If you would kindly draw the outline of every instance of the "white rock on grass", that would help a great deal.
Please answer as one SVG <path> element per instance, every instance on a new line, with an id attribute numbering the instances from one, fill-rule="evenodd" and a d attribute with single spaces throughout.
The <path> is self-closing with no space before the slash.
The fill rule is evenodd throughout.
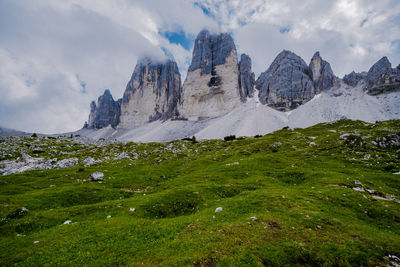
<path id="1" fill-rule="evenodd" d="M 215 211 L 217 213 L 222 211 L 224 209 L 221 207 L 217 207 Z"/>
<path id="2" fill-rule="evenodd" d="M 107 218 L 111 218 L 111 215 L 108 215 Z"/>
<path id="3" fill-rule="evenodd" d="M 129 210 L 132 212 L 136 211 L 135 210 L 135 208 L 130 208 Z"/>
<path id="4" fill-rule="evenodd" d="M 130 158 L 128 154 L 125 152 L 120 153 L 117 157 L 117 159 L 129 159 Z"/>
<path id="5" fill-rule="evenodd" d="M 354 180 L 354 184 L 359 185 L 361 185 L 361 182 L 358 180 Z"/>
<path id="6" fill-rule="evenodd" d="M 257 220 L 257 217 L 253 216 L 249 218 L 253 220 L 253 221 Z"/>
<path id="7" fill-rule="evenodd" d="M 90 157 L 88 157 L 84 160 L 83 160 L 82 164 L 83 163 L 85 167 L 88 166 L 90 166 L 98 162 L 99 161 L 97 161 L 92 157 L 88 156 Z"/>
<path id="8" fill-rule="evenodd" d="M 69 224 L 73 221 L 69 220 L 67 220 L 62 224 L 67 225 L 65 224 Z"/>
<path id="9" fill-rule="evenodd" d="M 89 176 L 89 179 L 92 181 L 102 181 L 104 178 L 104 173 L 100 172 L 95 172 L 93 173 Z"/>
<path id="10" fill-rule="evenodd" d="M 365 190 L 363 188 L 359 187 L 356 187 L 352 188 L 353 190 L 361 192 L 365 192 Z"/>
<path id="11" fill-rule="evenodd" d="M 57 162 L 54 167 L 57 168 L 63 168 L 72 167 L 78 164 L 78 158 L 66 158 L 68 159 L 64 159 Z"/>

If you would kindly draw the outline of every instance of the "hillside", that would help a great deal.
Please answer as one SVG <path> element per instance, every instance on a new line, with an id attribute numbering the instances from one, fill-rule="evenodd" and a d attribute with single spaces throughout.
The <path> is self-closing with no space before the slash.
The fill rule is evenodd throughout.
<path id="1" fill-rule="evenodd" d="M 350 87 L 342 82 L 340 87 L 331 89 L 316 95 L 313 99 L 293 110 L 286 112 L 278 111 L 268 106 L 262 104 L 255 98 L 249 98 L 247 102 L 242 104 L 227 114 L 221 117 L 197 121 L 179 120 L 155 121 L 133 129 L 125 129 L 108 127 L 100 129 L 83 129 L 73 133 L 96 139 L 103 138 L 139 142 L 165 142 L 195 135 L 199 139 L 207 139 L 222 138 L 227 135 L 246 136 L 251 136 L 273 132 L 287 126 L 292 128 L 299 127 L 308 127 L 321 122 L 331 122 L 345 118 L 370 122 L 394 119 L 398 119 L 400 115 L 400 92 L 393 92 L 376 96 L 372 96 L 365 92 L 363 82 L 355 87 Z"/>
<path id="2" fill-rule="evenodd" d="M 13 174 L 0 176 L 0 266 L 63 265 L 84 265 L 95 266 L 108 265 L 227 266 L 336 265 L 369 266 L 399 264 L 400 248 L 400 120 L 378 122 L 374 124 L 360 121 L 340 120 L 332 123 L 323 123 L 307 128 L 285 128 L 263 136 L 246 137 L 230 141 L 219 140 L 173 141 L 166 143 L 126 143 L 101 140 L 92 143 L 81 137 L 34 138 L 28 137 L 12 137 L 0 138 L 0 168 Z M 92 181 L 88 177 L 95 172 L 103 172 L 104 180 Z"/>

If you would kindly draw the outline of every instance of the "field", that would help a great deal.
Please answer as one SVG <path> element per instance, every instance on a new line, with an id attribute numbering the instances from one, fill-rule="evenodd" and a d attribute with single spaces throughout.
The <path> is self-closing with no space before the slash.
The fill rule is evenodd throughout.
<path id="1" fill-rule="evenodd" d="M 304 129 L 283 129 L 264 136 L 237 138 L 233 140 L 180 140 L 167 143 L 150 143 L 144 144 L 101 141 L 95 143 L 85 142 L 79 137 L 16 137 L 0 138 L 0 168 L 29 155 L 55 165 L 63 159 L 78 158 L 77 163 L 73 167 L 31 170 L 0 176 L 0 266 L 62 265 L 113 266 L 119 265 L 212 266 L 271 266 L 294 265 L 380 266 L 397 263 L 393 255 L 400 256 L 400 119 L 371 124 L 360 121 L 342 120 L 334 123 L 325 123 Z M 96 171 L 104 173 L 103 181 L 90 181 L 89 176 Z M 85 165 L 84 160 L 89 157 L 97 160 Z"/>

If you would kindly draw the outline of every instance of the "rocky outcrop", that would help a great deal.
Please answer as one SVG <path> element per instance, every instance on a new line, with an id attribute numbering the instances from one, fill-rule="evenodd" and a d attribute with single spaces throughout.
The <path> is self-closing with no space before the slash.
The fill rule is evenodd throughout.
<path id="1" fill-rule="evenodd" d="M 350 86 L 355 87 L 358 83 L 361 80 L 366 76 L 361 73 L 357 73 L 353 71 L 349 74 L 346 74 L 343 78 L 343 82 Z M 363 73 L 365 74 L 365 72 Z"/>
<path id="2" fill-rule="evenodd" d="M 97 129 L 101 128 L 106 127 L 110 125 L 115 128 L 119 124 L 120 112 L 121 111 L 120 106 L 120 100 L 115 102 L 109 90 L 107 89 L 102 96 L 98 97 L 97 105 L 93 100 L 90 105 L 90 110 L 89 119 L 87 124 L 87 128 L 92 129 Z"/>
<path id="3" fill-rule="evenodd" d="M 370 68 L 365 78 L 366 82 L 366 88 L 369 94 L 374 95 L 395 91 L 400 91 L 400 71 L 399 67 L 395 68 L 391 68 L 391 64 L 387 57 L 383 57 Z"/>
<path id="4" fill-rule="evenodd" d="M 239 64 L 239 91 L 242 102 L 245 102 L 247 97 L 253 97 L 254 93 L 255 78 L 255 74 L 252 71 L 252 67 L 251 58 L 247 55 L 242 53 L 241 58 Z"/>
<path id="5" fill-rule="evenodd" d="M 208 30 L 203 30 L 198 35 L 195 41 L 192 60 L 183 87 L 182 95 L 178 107 L 179 117 L 184 119 L 197 120 L 224 115 L 236 107 L 241 103 L 240 98 L 238 80 L 239 75 L 236 48 L 233 40 L 230 35 L 226 33 L 218 34 L 211 34 Z"/>
<path id="6" fill-rule="evenodd" d="M 305 61 L 291 51 L 283 50 L 275 59 L 268 69 L 260 75 L 256 82 L 256 87 L 259 91 L 259 96 L 260 102 L 281 111 L 287 111 L 295 108 L 311 99 L 316 93 L 310 70 Z"/>
<path id="7" fill-rule="evenodd" d="M 160 119 L 164 120 L 177 115 L 176 107 L 181 95 L 181 80 L 179 71 L 176 62 L 169 60 L 162 62 L 156 62 L 146 57 L 139 60 L 135 68 L 131 78 L 127 85 L 121 104 L 120 128 L 131 128 L 139 126 L 151 121 Z"/>
<path id="8" fill-rule="evenodd" d="M 334 85 L 338 80 L 333 73 L 330 64 L 326 61 L 322 59 L 318 51 L 317 51 L 312 58 L 309 67 L 314 86 L 316 90 L 316 93 L 329 89 L 334 86 Z"/>

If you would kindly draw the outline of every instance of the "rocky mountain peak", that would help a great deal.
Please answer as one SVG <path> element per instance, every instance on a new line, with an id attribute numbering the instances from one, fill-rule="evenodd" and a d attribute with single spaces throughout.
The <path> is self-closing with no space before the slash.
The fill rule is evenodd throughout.
<path id="1" fill-rule="evenodd" d="M 343 78 L 343 82 L 347 84 L 348 85 L 353 86 L 353 87 L 357 85 L 359 81 L 363 79 L 364 77 L 361 73 L 357 73 L 353 71 L 349 74 L 346 74 Z"/>
<path id="2" fill-rule="evenodd" d="M 296 108 L 296 107 L 309 100 L 315 95 L 315 90 L 311 75 L 310 70 L 304 60 L 291 51 L 283 50 L 274 60 L 268 69 L 260 75 L 256 82 L 256 87 L 259 91 L 259 98 L 261 103 L 266 104 L 278 110 L 285 111 Z"/>
<path id="3" fill-rule="evenodd" d="M 386 75 L 390 74 L 391 70 L 392 72 L 391 64 L 387 57 L 385 56 L 384 56 L 371 67 L 368 72 L 366 78 L 368 87 L 370 87 L 374 86 L 379 79 Z"/>
<path id="4" fill-rule="evenodd" d="M 194 45 L 192 62 L 189 68 L 183 87 L 183 91 L 180 103 L 178 109 L 180 118 L 195 120 L 220 116 L 227 113 L 240 104 L 240 98 L 238 80 L 239 74 L 236 48 L 232 38 L 229 34 L 225 33 L 217 34 L 211 34 L 208 30 L 203 30 L 198 34 Z"/>
<path id="5" fill-rule="evenodd" d="M 167 119 L 176 115 L 176 107 L 181 95 L 181 79 L 177 64 L 171 60 L 167 60 L 163 62 L 156 61 L 148 57 L 144 57 L 138 60 L 130 80 L 127 85 L 123 98 L 121 106 L 121 122 L 120 127 L 125 128 L 130 128 L 142 125 L 147 122 L 159 119 Z"/>
<path id="6" fill-rule="evenodd" d="M 226 59 L 231 53 L 234 49 L 236 52 L 236 48 L 232 38 L 229 34 L 225 33 L 217 34 L 212 34 L 207 30 L 202 30 L 198 35 L 195 41 L 192 57 L 192 62 L 190 66 L 188 71 L 193 71 L 197 69 L 201 69 L 201 75 L 210 74 L 215 75 L 215 67 L 226 63 Z"/>
<path id="7" fill-rule="evenodd" d="M 390 62 L 386 56 L 384 56 L 371 67 L 368 72 L 365 78 L 367 85 L 367 90 L 370 94 L 375 95 L 392 91 L 396 91 L 400 90 L 400 73 L 399 68 L 392 68 Z"/>
<path id="8" fill-rule="evenodd" d="M 119 124 L 120 110 L 120 101 L 114 101 L 110 91 L 106 89 L 103 95 L 100 96 L 97 101 L 97 105 L 93 100 L 90 105 L 90 110 L 89 119 L 87 124 L 87 128 L 92 129 L 97 129 L 109 126 L 115 127 Z"/>
<path id="9" fill-rule="evenodd" d="M 334 74 L 329 63 L 321 58 L 319 51 L 317 51 L 312 58 L 310 63 L 309 66 L 311 74 L 311 77 L 314 83 L 314 87 L 316 88 L 316 92 L 318 93 L 322 91 L 326 90 L 332 87 L 337 79 Z"/>
<path id="10" fill-rule="evenodd" d="M 251 59 L 248 55 L 244 54 L 241 54 L 241 56 L 239 64 L 239 85 L 240 95 L 242 102 L 245 102 L 247 97 L 253 97 L 254 93 L 255 78 L 255 74 L 252 71 L 252 64 Z"/>

